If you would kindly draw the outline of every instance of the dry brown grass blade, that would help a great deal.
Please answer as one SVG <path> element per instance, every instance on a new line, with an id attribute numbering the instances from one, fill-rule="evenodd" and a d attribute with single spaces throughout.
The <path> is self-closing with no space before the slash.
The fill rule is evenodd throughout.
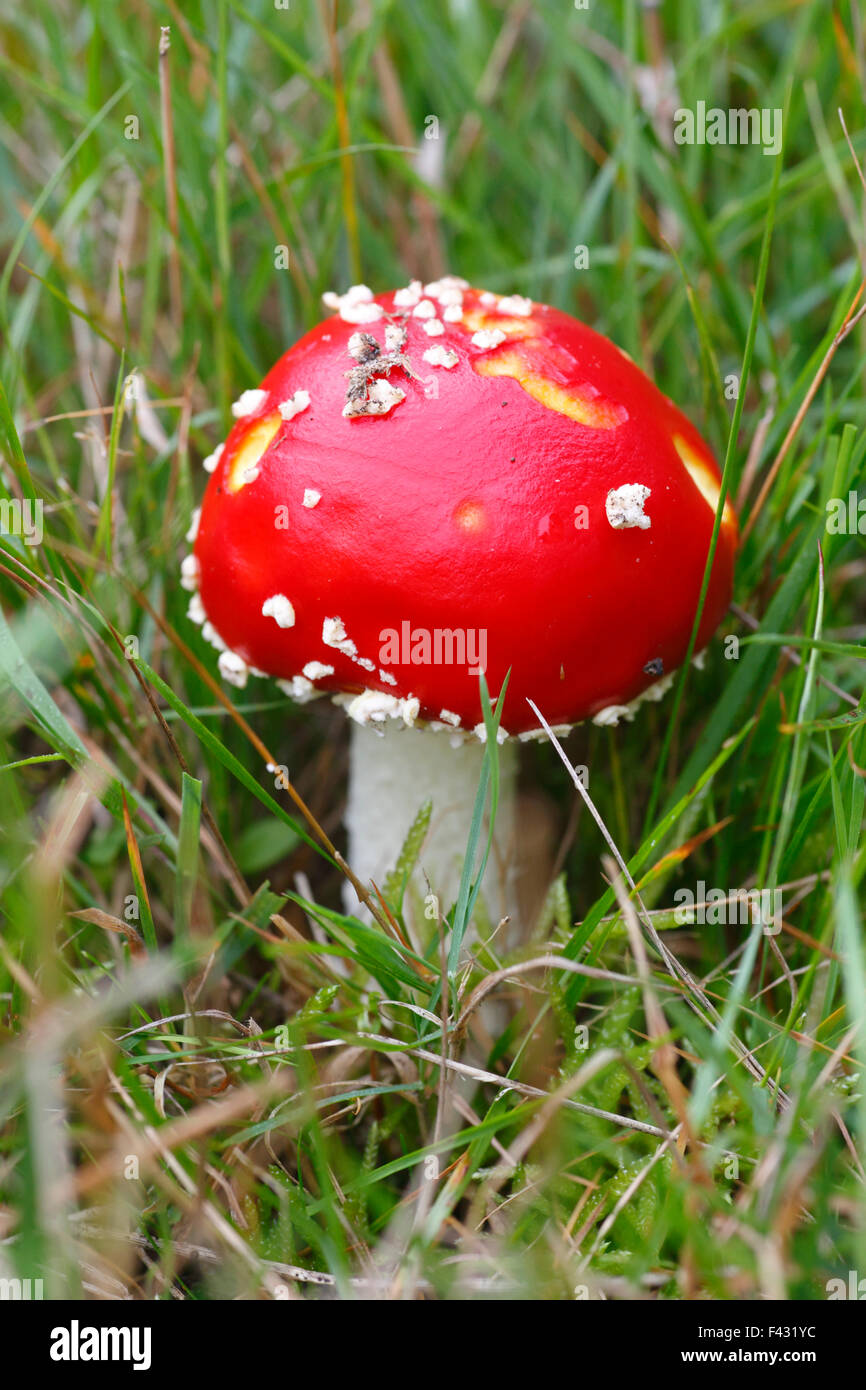
<path id="1" fill-rule="evenodd" d="M 97 908 L 92 908 L 74 911 L 67 914 L 72 918 L 97 926 L 103 929 L 124 937 L 133 956 L 144 956 L 146 952 L 143 939 L 131 924 Z"/>

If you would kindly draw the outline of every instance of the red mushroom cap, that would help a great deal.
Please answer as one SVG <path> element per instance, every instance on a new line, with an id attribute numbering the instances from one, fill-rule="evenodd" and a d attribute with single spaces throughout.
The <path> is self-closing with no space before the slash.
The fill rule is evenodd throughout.
<path id="1" fill-rule="evenodd" d="M 362 722 L 394 716 L 471 730 L 481 720 L 478 666 L 494 695 L 512 668 L 503 723 L 512 735 L 537 727 L 526 696 L 557 726 L 592 717 L 609 722 L 683 660 L 694 618 L 719 495 L 720 475 L 708 447 L 686 418 L 612 342 L 553 307 L 478 291 L 450 278 L 374 297 L 364 286 L 327 299 L 339 312 L 301 338 L 233 409 L 238 420 L 215 458 L 185 583 L 199 589 L 190 609 L 222 652 L 222 674 L 241 685 L 248 670 L 289 680 L 292 694 L 337 693 Z M 697 646 L 705 645 L 729 604 L 737 537 L 736 517 L 726 504 Z"/>

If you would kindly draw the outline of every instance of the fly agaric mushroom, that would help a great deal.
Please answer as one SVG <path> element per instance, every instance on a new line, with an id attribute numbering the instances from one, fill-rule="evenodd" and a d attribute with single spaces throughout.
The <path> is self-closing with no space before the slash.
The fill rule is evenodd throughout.
<path id="1" fill-rule="evenodd" d="M 252 676 L 276 676 L 283 690 L 299 702 L 327 694 L 346 709 L 353 723 L 348 808 L 349 861 L 362 880 L 383 880 L 423 799 L 432 794 L 435 816 L 420 860 L 436 890 L 453 891 L 484 753 L 479 670 L 494 696 L 511 670 L 504 712 L 498 843 L 506 856 L 515 828 L 515 740 L 540 734 L 528 697 L 557 729 L 589 718 L 602 725 L 632 718 L 638 700 L 660 697 L 687 651 L 719 497 L 720 475 L 708 447 L 686 419 L 615 344 L 561 311 L 517 296 L 499 297 L 448 277 L 375 297 L 364 285 L 324 299 L 335 315 L 304 335 L 233 408 L 237 423 L 205 466 L 212 472 L 182 582 L 194 591 L 189 613 L 218 649 L 222 677 L 240 687 Z M 695 649 L 705 646 L 729 603 L 737 535 L 736 517 L 727 502 Z"/>

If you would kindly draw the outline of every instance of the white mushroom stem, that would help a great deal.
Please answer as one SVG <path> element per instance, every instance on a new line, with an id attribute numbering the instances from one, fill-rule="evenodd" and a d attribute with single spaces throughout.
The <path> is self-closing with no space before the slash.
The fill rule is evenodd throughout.
<path id="1" fill-rule="evenodd" d="M 424 801 L 432 800 L 432 815 L 413 880 L 423 898 L 427 893 L 425 874 L 444 914 L 457 898 L 485 749 L 475 737 L 453 748 L 448 733 L 383 725 L 382 731 L 354 723 L 351 728 L 349 788 L 345 822 L 348 835 L 348 861 L 359 879 L 367 885 L 372 878 L 382 890 L 387 873 L 394 868 L 409 830 Z M 482 889 L 489 916 L 494 923 L 513 911 L 517 873 L 516 838 L 516 790 L 517 756 L 515 740 L 507 740 L 499 749 L 500 784 L 494 839 Z M 358 912 L 356 894 L 347 881 L 343 900 L 348 911 Z M 480 863 L 490 824 L 486 814 L 475 867 Z"/>

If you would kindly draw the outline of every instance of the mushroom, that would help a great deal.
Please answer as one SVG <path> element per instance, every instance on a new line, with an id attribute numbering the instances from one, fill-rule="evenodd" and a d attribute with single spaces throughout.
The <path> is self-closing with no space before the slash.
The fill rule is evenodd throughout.
<path id="1" fill-rule="evenodd" d="M 455 891 L 484 752 L 479 672 L 495 698 L 510 670 L 503 717 L 497 844 L 502 864 L 514 864 L 517 741 L 540 734 L 530 698 L 555 728 L 632 719 L 637 701 L 659 697 L 687 652 L 720 491 L 720 476 L 710 450 L 686 418 L 612 342 L 555 308 L 517 296 L 500 297 L 449 277 L 376 296 L 364 285 L 324 299 L 336 313 L 300 339 L 233 409 L 238 421 L 215 456 L 184 581 L 195 589 L 189 613 L 219 650 L 223 678 L 242 687 L 250 674 L 277 677 L 284 692 L 301 702 L 327 694 L 346 709 L 352 727 L 347 825 L 349 862 L 363 881 L 383 881 L 424 798 L 432 796 L 435 811 L 420 860 L 435 891 L 448 901 Z M 738 527 L 727 501 L 695 650 L 706 645 L 730 600 Z M 504 902 L 513 902 L 513 883 L 505 883 Z"/>

